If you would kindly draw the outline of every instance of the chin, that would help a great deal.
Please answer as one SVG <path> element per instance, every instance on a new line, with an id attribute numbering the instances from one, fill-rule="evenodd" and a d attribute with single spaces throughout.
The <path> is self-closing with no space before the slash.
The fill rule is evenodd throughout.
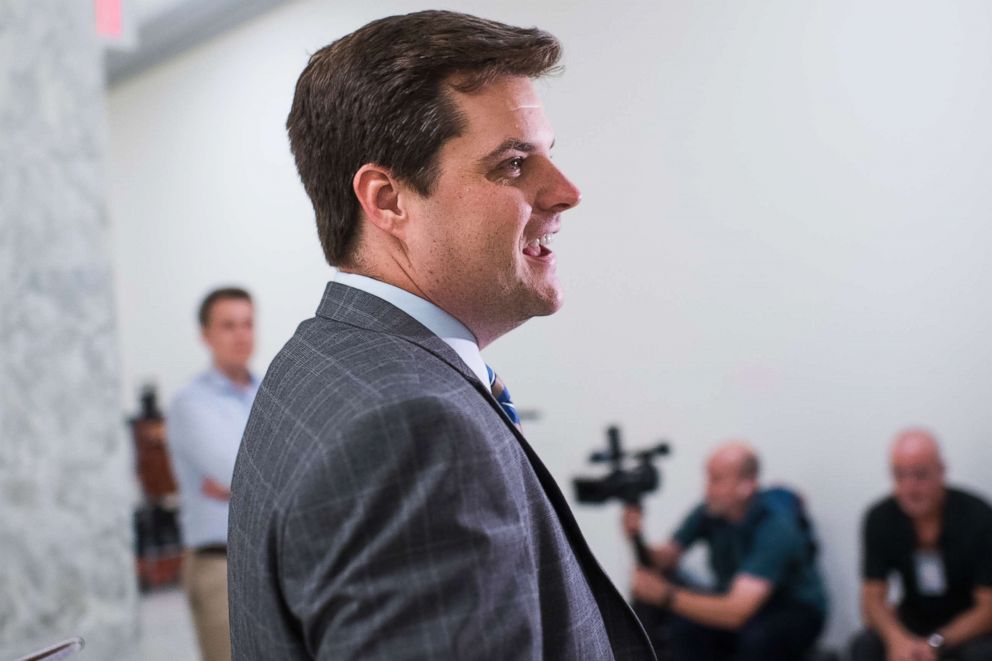
<path id="1" fill-rule="evenodd" d="M 557 312 L 563 307 L 564 301 L 563 294 L 560 288 L 553 288 L 542 292 L 538 292 L 534 304 L 534 312 L 531 316 L 548 316 Z"/>
<path id="2" fill-rule="evenodd" d="M 915 518 L 927 515 L 931 509 L 928 503 L 922 503 L 914 501 L 904 501 L 899 501 L 900 506 L 903 510 L 905 514 L 911 518 Z"/>
<path id="3" fill-rule="evenodd" d="M 537 313 L 531 316 L 549 316 L 554 314 L 560 310 L 562 306 L 562 302 L 560 300 L 552 303 L 549 303 L 543 307 L 542 311 Z"/>

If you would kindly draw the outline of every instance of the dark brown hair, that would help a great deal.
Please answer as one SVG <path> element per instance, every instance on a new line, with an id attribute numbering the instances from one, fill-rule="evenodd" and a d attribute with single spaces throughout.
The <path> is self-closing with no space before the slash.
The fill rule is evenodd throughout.
<path id="1" fill-rule="evenodd" d="M 198 318 L 201 328 L 205 328 L 209 325 L 211 309 L 214 304 L 221 300 L 246 300 L 252 303 L 252 296 L 245 290 L 238 287 L 226 287 L 213 290 L 204 298 L 199 307 L 198 312 Z"/>
<path id="2" fill-rule="evenodd" d="M 431 193 L 437 178 L 436 155 L 446 140 L 458 136 L 465 126 L 446 88 L 470 94 L 503 74 L 535 78 L 554 70 L 560 57 L 560 45 L 555 37 L 536 28 L 524 29 L 460 13 L 445 11 L 425 11 L 377 20 L 315 52 L 299 78 L 287 124 L 290 143 L 302 182 L 315 208 L 318 235 L 328 262 L 336 266 L 349 258 L 356 236 L 360 206 L 351 186 L 355 172 L 367 162 L 381 166 L 425 197 Z"/>

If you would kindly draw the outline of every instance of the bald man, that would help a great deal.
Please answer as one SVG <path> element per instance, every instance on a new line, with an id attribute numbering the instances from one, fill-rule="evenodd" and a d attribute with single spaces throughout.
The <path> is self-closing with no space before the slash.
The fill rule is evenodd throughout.
<path id="1" fill-rule="evenodd" d="M 709 563 L 717 581 L 713 594 L 690 590 L 672 584 L 655 571 L 642 568 L 635 570 L 633 589 L 635 600 L 671 614 L 663 620 L 674 661 L 735 659 L 741 661 L 797 661 L 814 645 L 825 621 L 826 596 L 805 535 L 800 531 L 796 517 L 773 505 L 759 490 L 759 460 L 753 448 L 743 442 L 731 442 L 718 447 L 707 460 L 705 501 L 691 512 L 669 542 L 651 550 L 656 567 L 664 572 L 675 567 L 686 550 L 700 539 L 709 546 Z M 625 527 L 629 535 L 641 529 L 640 511 L 629 507 L 625 512 Z M 657 618 L 645 613 L 647 620 L 657 622 Z"/>
<path id="2" fill-rule="evenodd" d="M 891 448 L 891 470 L 894 483 L 893 493 L 869 509 L 863 526 L 862 608 L 868 628 L 852 641 L 852 656 L 855 661 L 931 661 L 941 658 L 955 658 L 964 661 L 992 661 L 992 508 L 977 496 L 945 485 L 945 465 L 936 438 L 924 429 L 909 429 L 898 434 Z M 902 600 L 896 607 L 888 602 L 888 578 L 898 573 L 902 584 Z"/>

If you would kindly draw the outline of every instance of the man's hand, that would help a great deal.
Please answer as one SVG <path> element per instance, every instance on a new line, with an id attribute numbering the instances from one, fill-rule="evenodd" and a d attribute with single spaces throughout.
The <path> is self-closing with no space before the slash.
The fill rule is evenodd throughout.
<path id="1" fill-rule="evenodd" d="M 672 569 L 677 565 L 682 553 L 681 549 L 674 541 L 669 543 L 651 548 L 651 554 L 654 565 L 663 571 L 668 571 Z"/>
<path id="2" fill-rule="evenodd" d="M 632 584 L 632 592 L 634 597 L 643 602 L 659 606 L 663 605 L 670 600 L 673 587 L 669 582 L 653 571 L 639 567 L 635 571 Z"/>
<path id="3" fill-rule="evenodd" d="M 670 542 L 649 548 L 652 561 L 655 567 L 663 571 L 669 571 L 677 565 L 682 553 L 682 549 L 674 540 Z M 622 525 L 625 533 L 628 537 L 632 537 L 642 531 L 642 524 L 643 516 L 640 508 L 632 505 L 626 505 L 623 510 Z"/>
<path id="4" fill-rule="evenodd" d="M 201 485 L 201 492 L 209 498 L 226 501 L 229 501 L 231 493 L 229 488 L 210 477 L 205 477 Z"/>
<path id="5" fill-rule="evenodd" d="M 887 656 L 887 661 L 937 661 L 937 654 L 922 638 L 911 636 L 901 635 L 886 643 Z"/>
<path id="6" fill-rule="evenodd" d="M 632 505 L 625 505 L 623 512 L 623 528 L 627 536 L 630 537 L 641 532 L 642 524 L 642 513 L 640 508 Z"/>

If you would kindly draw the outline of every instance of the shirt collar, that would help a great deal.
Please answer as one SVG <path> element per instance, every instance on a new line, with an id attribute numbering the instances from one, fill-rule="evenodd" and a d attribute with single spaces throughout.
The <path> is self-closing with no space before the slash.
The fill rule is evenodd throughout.
<path id="1" fill-rule="evenodd" d="M 362 275 L 337 271 L 332 278 L 334 282 L 361 290 L 382 299 L 400 309 L 436 335 L 453 349 L 482 383 L 488 385 L 488 377 L 485 363 L 481 355 L 475 336 L 461 322 L 439 307 L 429 301 L 393 285 Z"/>
<path id="2" fill-rule="evenodd" d="M 212 365 L 206 373 L 210 383 L 216 387 L 223 389 L 227 389 L 237 393 L 253 392 L 259 387 L 259 381 L 255 374 L 249 371 L 249 377 L 250 381 L 247 387 L 235 383 L 215 366 Z"/>

